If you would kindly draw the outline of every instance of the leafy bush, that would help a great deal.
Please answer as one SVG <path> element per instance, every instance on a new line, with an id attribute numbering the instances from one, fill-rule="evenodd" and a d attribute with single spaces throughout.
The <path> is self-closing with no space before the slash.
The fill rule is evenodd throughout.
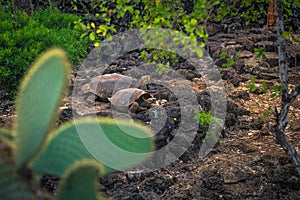
<path id="1" fill-rule="evenodd" d="M 159 40 L 149 40 L 144 42 L 147 47 L 151 42 L 151 46 L 155 46 L 156 48 L 143 49 L 141 57 L 149 63 L 157 64 L 156 70 L 158 74 L 166 73 L 173 64 L 177 63 L 178 57 L 170 51 L 158 49 L 165 49 L 163 46 L 167 40 L 172 40 L 172 48 L 181 44 L 182 48 L 181 52 L 188 52 L 191 48 L 201 58 L 203 54 L 202 49 L 208 39 L 208 35 L 205 29 L 206 22 L 210 17 L 209 11 L 213 6 L 218 5 L 221 1 L 198 1 L 186 2 L 181 0 L 165 1 L 158 0 L 154 1 L 108 0 L 101 1 L 91 0 L 94 4 L 91 12 L 88 16 L 85 21 L 79 20 L 76 22 L 75 29 L 82 32 L 80 38 L 88 38 L 93 42 L 95 47 L 98 47 L 103 39 L 111 39 L 113 34 L 118 31 L 137 29 L 141 30 L 141 35 L 148 34 L 147 28 L 161 28 L 173 30 L 172 37 L 168 36 L 157 38 Z M 187 41 L 183 41 L 178 38 L 179 32 L 184 33 L 189 37 Z M 161 33 L 152 32 L 153 36 Z M 199 47 L 195 44 L 200 44 Z M 83 0 L 79 2 L 85 2 Z"/>
<path id="2" fill-rule="evenodd" d="M 40 53 L 53 46 L 58 46 L 64 49 L 68 53 L 68 57 L 72 64 L 80 63 L 81 59 L 86 56 L 89 43 L 87 39 L 79 40 L 78 36 L 79 32 L 73 29 L 73 21 L 77 21 L 79 17 L 69 14 L 61 14 L 55 7 L 43 10 L 37 10 L 32 17 L 28 17 L 24 12 L 17 12 L 13 18 L 12 13 L 5 12 L 0 8 L 0 64 L 0 91 L 8 93 L 10 95 L 14 95 L 20 79 L 29 66 Z"/>
<path id="3" fill-rule="evenodd" d="M 238 18 L 243 18 L 246 26 L 250 24 L 251 23 L 256 23 L 261 19 L 267 18 L 266 17 L 268 11 L 268 7 L 270 0 L 239 0 L 233 1 L 229 0 L 225 0 L 220 2 L 219 7 L 217 13 L 217 21 L 221 21 L 225 18 L 223 17 Z M 297 6 L 298 5 L 297 1 L 293 0 L 283 0 L 284 11 L 284 15 L 285 19 L 286 20 L 293 15 L 292 10 L 292 5 L 294 2 Z"/>
<path id="4" fill-rule="evenodd" d="M 125 30 L 139 28 L 147 28 L 151 27 L 160 28 L 167 28 L 184 32 L 194 40 L 201 38 L 203 42 L 208 39 L 208 35 L 205 31 L 204 24 L 210 18 L 209 11 L 213 6 L 218 5 L 221 1 L 215 1 L 211 2 L 205 1 L 193 1 L 190 6 L 191 12 L 185 7 L 185 2 L 180 0 L 166 1 L 156 0 L 158 1 L 142 1 L 138 0 L 134 1 L 126 0 L 113 0 L 95 1 L 93 0 L 94 4 L 93 9 L 94 15 L 89 15 L 88 24 L 85 24 L 80 21 L 78 21 L 76 29 L 83 31 L 82 37 L 89 35 L 89 38 L 97 44 L 104 37 L 111 37 L 111 34 L 117 30 Z"/>

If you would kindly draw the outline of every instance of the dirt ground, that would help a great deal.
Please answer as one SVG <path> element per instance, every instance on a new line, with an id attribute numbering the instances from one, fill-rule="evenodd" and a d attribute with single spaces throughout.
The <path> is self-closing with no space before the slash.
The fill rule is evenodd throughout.
<path id="1" fill-rule="evenodd" d="M 99 179 L 99 190 L 103 195 L 117 199 L 265 199 L 300 199 L 300 180 L 293 166 L 291 161 L 266 127 L 266 122 L 261 119 L 269 107 L 271 111 L 266 121 L 274 122 L 272 112 L 275 106 L 280 106 L 280 96 L 270 99 L 270 90 L 262 94 L 250 92 L 246 85 L 251 84 L 251 76 L 257 76 L 256 86 L 260 88 L 263 81 L 269 86 L 279 83 L 277 71 L 276 36 L 273 32 L 262 29 L 252 29 L 230 33 L 220 33 L 210 37 L 207 48 L 209 53 L 219 68 L 226 90 L 227 98 L 227 115 L 223 135 L 220 139 L 220 143 L 203 159 L 198 156 L 203 131 L 199 130 L 192 144 L 183 155 L 174 162 L 161 169 L 152 172 L 142 173 L 132 175 L 122 172 L 114 173 Z M 161 148 L 173 139 L 172 130 L 178 128 L 179 122 L 174 122 L 174 118 L 180 119 L 180 111 L 178 107 L 177 99 L 173 97 L 171 92 L 154 85 L 148 85 L 148 90 L 155 90 L 155 97 L 159 99 L 168 99 L 168 103 L 163 107 L 167 110 L 168 124 L 158 134 L 160 139 L 156 139 L 156 147 Z M 199 102 L 205 109 L 209 109 L 209 97 L 206 92 L 205 84 L 195 69 L 188 67 L 184 64 L 176 69 L 184 73 L 197 95 Z M 290 108 L 290 119 L 286 133 L 297 150 L 300 154 L 300 122 L 299 117 L 300 99 L 299 96 Z M 300 46 L 288 41 L 288 53 L 290 62 L 289 75 L 291 89 L 300 79 Z M 11 127 L 14 116 L 14 102 L 1 96 L 0 107 L 0 126 Z M 117 72 L 125 74 L 141 62 L 134 56 L 125 56 L 112 64 L 105 73 Z M 44 176 L 41 182 L 44 188 L 55 196 L 57 185 L 59 181 L 56 177 Z M 239 59 L 231 66 L 226 68 L 221 67 L 227 60 L 220 58 L 221 52 L 226 52 L 228 56 L 239 55 Z M 255 60 L 254 47 L 264 47 L 266 51 L 266 62 Z M 134 115 L 133 118 L 147 123 L 150 114 L 145 111 Z M 72 120 L 71 107 L 62 112 L 61 120 Z M 106 107 L 102 107 L 96 115 L 100 116 L 111 116 Z M 129 66 L 127 70 L 123 68 Z M 68 97 L 64 103 L 68 102 Z"/>

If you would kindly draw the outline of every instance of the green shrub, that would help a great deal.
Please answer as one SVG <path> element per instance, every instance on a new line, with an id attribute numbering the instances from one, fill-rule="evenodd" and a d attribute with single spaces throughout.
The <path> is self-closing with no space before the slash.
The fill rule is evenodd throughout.
<path id="1" fill-rule="evenodd" d="M 208 35 L 205 29 L 206 22 L 210 17 L 209 11 L 221 1 L 192 1 L 188 7 L 183 0 L 169 0 L 163 1 L 159 0 L 153 1 L 144 1 L 138 0 L 134 1 L 126 0 L 109 0 L 97 1 L 93 0 L 94 5 L 90 15 L 89 14 L 85 21 L 81 20 L 76 21 L 75 29 L 82 32 L 80 38 L 88 38 L 93 42 L 95 47 L 98 47 L 103 39 L 111 39 L 113 34 L 118 31 L 130 30 L 135 29 L 139 29 L 142 35 L 149 35 L 148 28 L 161 28 L 175 30 L 162 37 L 161 32 L 156 32 L 152 29 L 152 39 L 145 37 L 145 46 L 155 46 L 155 49 L 149 48 L 143 50 L 141 57 L 149 63 L 158 64 L 156 70 L 158 74 L 166 73 L 173 64 L 177 63 L 176 59 L 178 59 L 170 49 L 170 51 L 164 50 L 165 41 L 172 40 L 171 49 L 182 45 L 181 53 L 189 52 L 190 49 L 193 49 L 197 56 L 202 57 L 203 53 L 202 49 L 208 39 Z M 178 33 L 184 33 L 189 37 L 187 41 L 182 41 Z M 197 46 L 198 42 L 200 47 Z M 166 36 L 170 34 L 172 36 Z M 155 35 L 160 37 L 154 37 Z"/>
<path id="2" fill-rule="evenodd" d="M 194 118 L 197 120 L 199 120 L 199 123 L 201 127 L 207 127 L 212 120 L 212 115 L 210 111 L 209 112 L 199 111 L 194 111 Z"/>
<path id="3" fill-rule="evenodd" d="M 229 0 L 225 0 L 220 3 L 217 13 L 217 21 L 221 21 L 226 17 L 235 18 L 240 17 L 245 20 L 244 21 L 246 26 L 250 24 L 251 23 L 256 23 L 261 19 L 262 19 L 266 18 L 268 10 L 268 7 L 270 0 L 237 0 L 233 1 Z M 297 1 L 293 0 L 283 0 L 284 14 L 284 16 L 285 20 L 286 20 L 293 15 L 291 6 L 294 2 L 296 5 L 300 5 Z"/>
<path id="4" fill-rule="evenodd" d="M 87 20 L 91 23 L 85 24 L 80 21 L 77 22 L 76 28 L 82 31 L 82 37 L 87 36 L 87 34 L 96 46 L 104 38 L 111 37 L 111 34 L 116 30 L 124 30 L 140 28 L 165 28 L 182 31 L 189 35 L 194 40 L 202 38 L 201 45 L 204 45 L 204 41 L 208 40 L 208 35 L 205 31 L 205 23 L 210 17 L 209 11 L 213 6 L 218 5 L 221 1 L 193 1 L 191 5 L 192 12 L 189 12 L 185 7 L 184 2 L 180 0 L 166 1 L 157 0 L 155 1 L 144 1 L 136 0 L 138 1 L 122 0 L 106 0 L 102 1 L 94 1 L 93 11 L 95 15 L 89 15 Z M 95 25 L 94 21 L 98 22 L 99 25 Z"/>
<path id="5" fill-rule="evenodd" d="M 5 12 L 0 8 L 0 15 L 1 19 L 0 24 L 0 83 L 0 91 L 7 93 L 10 95 L 14 95 L 20 79 L 23 75 L 27 68 L 41 52 L 45 51 L 48 47 L 58 46 L 65 49 L 72 64 L 78 64 L 87 54 L 87 48 L 90 42 L 86 39 L 80 41 L 78 37 L 79 33 L 73 27 L 73 21 L 77 21 L 79 17 L 69 14 L 61 14 L 55 7 L 43 10 L 37 10 L 32 17 L 28 17 L 24 12 L 17 12 L 13 18 L 11 13 Z"/>
<path id="6" fill-rule="evenodd" d="M 220 126 L 221 123 L 219 119 L 215 117 L 213 117 L 211 111 L 207 112 L 203 111 L 194 110 L 194 119 L 195 119 L 199 122 L 200 128 L 204 128 L 204 138 L 202 141 L 203 143 L 208 140 L 211 140 L 216 141 L 217 144 L 221 144 L 219 143 L 221 142 L 217 133 L 213 129 L 209 129 L 209 126 Z"/>
<path id="7" fill-rule="evenodd" d="M 78 20 L 79 17 L 75 15 L 67 13 L 65 13 L 61 14 L 57 8 L 47 8 L 49 9 L 41 10 L 37 10 L 32 17 L 35 21 L 37 21 L 42 24 L 46 27 L 48 28 L 52 28 L 54 27 L 57 29 L 68 28 L 72 26 L 74 21 Z"/>

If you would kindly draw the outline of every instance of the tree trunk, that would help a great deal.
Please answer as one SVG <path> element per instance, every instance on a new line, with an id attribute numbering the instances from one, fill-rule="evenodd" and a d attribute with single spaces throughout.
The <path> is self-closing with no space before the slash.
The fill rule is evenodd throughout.
<path id="1" fill-rule="evenodd" d="M 278 59 L 279 71 L 280 79 L 282 87 L 281 106 L 280 112 L 275 108 L 274 112 L 276 119 L 276 124 L 272 126 L 269 122 L 267 125 L 268 128 L 273 134 L 286 153 L 289 155 L 293 162 L 296 170 L 300 177 L 300 157 L 292 144 L 289 140 L 285 133 L 285 130 L 289 120 L 288 113 L 289 115 L 289 108 L 292 103 L 300 92 L 300 84 L 298 84 L 294 90 L 290 94 L 288 91 L 288 84 L 287 59 L 285 49 L 285 39 L 281 36 L 284 32 L 283 13 L 282 4 L 281 0 L 276 0 L 276 22 L 277 34 L 278 42 L 277 40 L 278 52 Z"/>
<path id="2" fill-rule="evenodd" d="M 33 7 L 32 0 L 12 0 L 13 9 L 13 13 L 15 13 L 17 9 L 18 10 L 25 11 L 29 17 L 30 16 L 31 16 L 33 12 Z"/>
<path id="3" fill-rule="evenodd" d="M 275 4 L 275 0 L 270 0 L 268 11 L 267 16 L 267 27 L 274 26 L 276 22 L 276 11 Z"/>

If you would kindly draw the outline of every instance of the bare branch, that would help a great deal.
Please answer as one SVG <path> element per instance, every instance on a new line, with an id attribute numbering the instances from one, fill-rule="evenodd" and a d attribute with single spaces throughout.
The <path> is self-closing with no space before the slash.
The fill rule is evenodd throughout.
<path id="1" fill-rule="evenodd" d="M 300 83 L 298 83 L 295 89 L 291 92 L 290 97 L 290 103 L 292 103 L 296 98 L 299 94 L 300 92 Z"/>
<path id="2" fill-rule="evenodd" d="M 285 130 L 288 123 L 289 117 L 289 108 L 291 104 L 299 93 L 300 89 L 300 85 L 299 83 L 290 95 L 288 92 L 288 79 L 287 62 L 287 58 L 285 50 L 285 41 L 282 35 L 284 32 L 282 1 L 280 0 L 276 0 L 276 14 L 277 12 L 276 21 L 277 32 L 278 44 L 277 42 L 278 50 L 278 60 L 280 80 L 283 88 L 282 90 L 281 103 L 281 109 L 279 114 L 277 108 L 274 109 L 274 113 L 276 118 L 276 125 L 274 126 L 269 123 L 267 124 L 267 128 L 272 132 L 278 142 L 282 147 L 287 154 L 291 157 L 297 171 L 300 177 L 300 157 L 286 135 Z"/>

